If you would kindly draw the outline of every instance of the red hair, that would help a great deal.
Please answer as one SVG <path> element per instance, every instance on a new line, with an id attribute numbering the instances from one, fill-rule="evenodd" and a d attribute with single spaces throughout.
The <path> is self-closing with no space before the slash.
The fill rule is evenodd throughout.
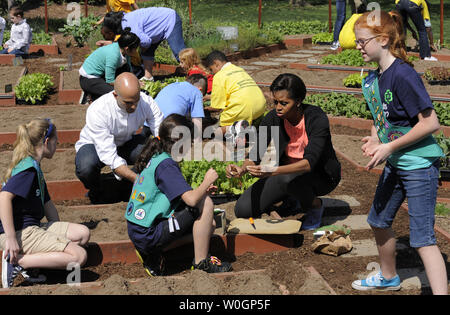
<path id="1" fill-rule="evenodd" d="M 375 35 L 388 38 L 389 51 L 393 56 L 402 60 L 411 66 L 414 66 L 408 59 L 406 50 L 405 37 L 403 29 L 403 24 L 401 15 L 395 11 L 387 12 L 383 11 L 379 11 L 380 23 L 374 23 L 373 15 L 375 11 L 371 11 L 363 14 L 355 23 L 354 28 L 363 28 L 368 29 Z"/>

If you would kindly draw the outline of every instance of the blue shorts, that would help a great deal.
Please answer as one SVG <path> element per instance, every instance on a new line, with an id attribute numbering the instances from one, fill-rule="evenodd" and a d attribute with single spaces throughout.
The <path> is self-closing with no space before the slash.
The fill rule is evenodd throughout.
<path id="1" fill-rule="evenodd" d="M 438 186 L 439 168 L 439 158 L 433 165 L 427 168 L 405 171 L 396 168 L 387 163 L 380 177 L 371 209 L 367 221 L 371 226 L 379 228 L 387 228 L 391 227 L 395 216 L 403 201 L 407 198 L 410 230 L 410 246 L 416 248 L 428 246 L 437 244 L 434 231 L 435 215 L 435 210 Z"/>

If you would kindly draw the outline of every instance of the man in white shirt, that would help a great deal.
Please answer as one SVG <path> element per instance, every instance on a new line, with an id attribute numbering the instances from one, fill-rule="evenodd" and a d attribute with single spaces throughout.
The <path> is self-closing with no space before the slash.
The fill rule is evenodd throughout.
<path id="1" fill-rule="evenodd" d="M 105 165 L 110 167 L 116 179 L 122 182 L 121 186 L 126 190 L 130 189 L 137 175 L 128 165 L 134 164 L 145 144 L 146 138 L 143 134 L 134 134 L 145 122 L 154 136 L 158 136 L 158 128 L 163 119 L 163 115 L 154 100 L 149 96 L 140 92 L 140 82 L 134 74 L 125 71 L 117 77 L 114 84 L 114 91 L 106 94 L 99 98 L 90 105 L 86 114 L 86 123 L 80 134 L 80 138 L 75 145 L 76 152 L 76 175 L 89 191 L 89 197 L 93 203 L 102 202 L 101 198 L 108 194 L 107 189 L 100 179 L 101 170 Z M 124 194 L 129 196 L 131 192 L 125 191 Z"/>

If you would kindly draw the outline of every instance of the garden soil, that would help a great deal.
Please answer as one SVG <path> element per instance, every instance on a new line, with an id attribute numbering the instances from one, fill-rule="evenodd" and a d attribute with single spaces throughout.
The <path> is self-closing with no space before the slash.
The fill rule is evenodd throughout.
<path id="1" fill-rule="evenodd" d="M 266 269 L 260 273 L 235 276 L 222 280 L 203 273 L 190 271 L 193 249 L 191 244 L 166 252 L 166 278 L 147 279 L 134 284 L 133 279 L 146 278 L 146 274 L 139 264 L 124 265 L 115 263 L 97 266 L 86 267 L 82 269 L 81 280 L 85 282 L 92 281 L 103 282 L 95 294 L 221 294 L 279 294 L 287 293 L 294 294 L 331 294 L 323 283 L 313 277 L 303 269 L 312 265 L 338 294 L 365 294 L 351 289 L 350 283 L 365 272 L 367 264 L 379 259 L 375 256 L 352 258 L 334 257 L 313 253 L 310 247 L 314 241 L 311 232 L 302 230 L 300 246 L 285 251 L 262 254 L 248 253 L 235 257 L 223 252 L 220 245 L 213 242 L 211 246 L 211 253 L 232 262 L 234 271 L 255 270 Z M 82 208 L 89 203 L 86 199 L 73 202 L 59 202 L 57 206 L 62 220 L 84 224 L 90 228 L 92 236 L 91 241 L 98 242 L 128 239 L 123 215 L 126 203 L 120 203 L 92 208 Z M 368 214 L 378 178 L 374 173 L 356 171 L 347 161 L 341 159 L 342 167 L 342 181 L 330 196 L 347 195 L 353 196 L 360 202 L 360 206 L 343 208 L 328 208 L 326 215 Z M 37 286 L 19 286 L 10 293 L 19 294 L 92 294 L 81 289 L 59 285 L 55 287 Z M 408 216 L 406 211 L 400 209 L 393 226 L 398 242 L 408 246 L 409 242 Z M 397 253 L 397 268 L 405 268 L 421 266 L 420 258 L 413 249 Z M 66 271 L 46 271 L 49 284 L 65 283 L 67 275 Z M 333 128 L 333 134 L 362 137 L 367 132 L 345 127 Z M 369 230 L 353 230 L 350 234 L 352 241 L 374 238 Z M 450 252 L 450 246 L 445 238 L 437 233 L 439 246 L 447 263 Z M 234 201 L 216 206 L 225 210 L 228 222 L 234 219 Z M 429 294 L 429 289 L 404 290 L 391 294 Z M 298 214 L 286 214 L 286 218 L 301 219 L 303 213 Z M 449 197 L 450 191 L 439 189 L 439 195 Z M 176 275 L 183 278 L 170 278 Z"/>
<path id="2" fill-rule="evenodd" d="M 177 294 L 194 295 L 217 294 L 331 294 L 330 290 L 315 276 L 306 271 L 307 267 L 313 266 L 337 294 L 382 294 L 375 292 L 364 293 L 351 289 L 351 282 L 367 272 L 366 267 L 370 262 L 378 261 L 378 256 L 360 257 L 334 257 L 315 253 L 310 249 L 314 240 L 311 231 L 301 231 L 299 246 L 285 251 L 262 254 L 247 253 L 236 257 L 221 251 L 220 244 L 212 243 L 210 252 L 232 263 L 235 272 L 255 270 L 255 273 L 230 275 L 222 279 L 197 271 L 189 271 L 193 256 L 192 244 L 166 252 L 166 277 L 148 278 L 141 265 L 137 264 L 124 265 L 116 263 L 82 268 L 81 278 L 83 282 L 95 281 L 100 284 L 96 294 Z M 125 203 L 120 203 L 93 208 L 82 208 L 90 202 L 86 199 L 57 203 L 61 219 L 87 225 L 92 233 L 91 241 L 97 242 L 128 239 L 123 215 Z M 327 208 L 327 215 L 368 214 L 378 179 L 378 175 L 363 171 L 358 171 L 346 160 L 340 158 L 342 165 L 342 180 L 330 196 L 347 195 L 355 197 L 361 205 L 342 208 Z M 53 287 L 43 286 L 25 286 L 23 282 L 10 291 L 14 294 L 62 294 L 77 295 L 90 293 L 79 288 L 59 285 L 66 282 L 68 271 L 45 271 L 49 284 L 57 284 Z M 354 154 L 360 155 L 360 139 L 368 132 L 345 127 L 332 126 L 333 146 L 362 163 Z M 86 106 L 63 108 L 68 112 L 62 112 L 50 106 L 42 106 L 43 110 L 41 117 L 52 117 L 60 129 L 80 129 L 84 124 L 84 113 Z M 42 165 L 47 179 L 69 177 L 73 170 L 68 166 L 73 164 L 74 154 L 73 150 L 57 152 L 56 164 Z M 53 75 L 56 89 L 49 99 L 48 105 L 57 105 L 57 87 L 59 80 L 59 67 L 51 63 L 48 56 L 24 60 L 29 72 L 44 72 Z M 401 209 L 392 225 L 398 242 L 407 246 L 409 245 L 408 213 Z M 67 58 L 68 54 L 72 54 L 72 63 L 82 62 L 89 50 L 85 48 L 66 47 L 67 39 L 57 34 L 57 40 L 61 54 L 58 58 Z M 410 249 L 397 252 L 397 268 L 409 268 L 422 266 L 420 259 L 415 250 Z M 15 109 L 11 111 L 13 125 L 1 121 L 0 129 L 14 133 L 18 120 L 27 120 L 29 107 L 25 107 L 22 114 L 12 114 Z M 276 77 L 276 71 L 288 72 L 284 69 L 268 68 L 263 69 L 257 81 L 270 82 Z M 437 234 L 437 242 L 449 267 L 450 244 L 441 234 Z M 353 230 L 350 235 L 352 240 L 373 239 L 372 231 L 368 230 Z M 226 210 L 227 221 L 233 219 L 235 201 L 216 206 Z M 429 288 L 392 292 L 388 294 L 430 294 Z M 66 15 L 65 6 L 53 6 L 49 16 L 61 17 Z M 301 75 L 307 84 L 315 84 L 312 78 L 320 72 L 306 72 Z M 43 16 L 43 7 L 27 12 L 28 16 Z M 438 197 L 450 198 L 450 191 L 439 188 Z M 2 151 L 0 163 L 0 168 L 7 164 L 8 158 L 2 158 L 10 153 Z M 285 218 L 300 219 L 304 213 L 296 214 L 285 213 Z M 329 82 L 333 76 L 327 76 L 325 71 L 324 76 L 317 83 Z M 240 65 L 245 65 L 249 60 L 235 62 Z M 262 56 L 254 60 L 264 60 L 268 56 Z M 101 12 L 104 8 L 95 8 Z M 134 282 L 138 278 L 142 280 Z"/>
<path id="3" fill-rule="evenodd" d="M 6 93 L 5 88 L 6 90 L 6 85 L 11 85 L 11 88 L 13 89 L 16 84 L 17 84 L 21 74 L 24 68 L 23 66 L 3 66 L 1 67 L 0 68 L 0 93 Z M 8 93 L 12 92 L 12 91 L 11 89 Z"/>

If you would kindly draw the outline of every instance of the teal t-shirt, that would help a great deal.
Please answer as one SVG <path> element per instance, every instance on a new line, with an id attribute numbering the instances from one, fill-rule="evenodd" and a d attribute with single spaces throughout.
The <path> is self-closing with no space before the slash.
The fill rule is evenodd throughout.
<path id="1" fill-rule="evenodd" d="M 82 66 L 88 75 L 93 75 L 99 77 L 104 77 L 107 83 L 111 83 L 115 81 L 115 74 L 117 69 L 121 67 L 123 58 L 121 54 L 120 49 L 118 42 L 115 42 L 109 45 L 103 46 L 97 49 L 87 57 Z M 129 65 L 130 61 L 128 55 L 125 57 L 126 61 Z"/>

